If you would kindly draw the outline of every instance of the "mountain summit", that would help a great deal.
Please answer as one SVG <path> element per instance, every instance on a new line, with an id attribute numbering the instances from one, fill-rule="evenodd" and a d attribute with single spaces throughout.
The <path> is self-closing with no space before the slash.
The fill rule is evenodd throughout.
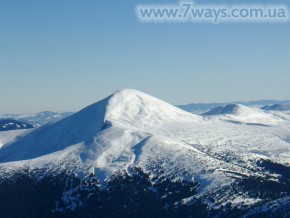
<path id="1" fill-rule="evenodd" d="M 104 120 L 112 122 L 116 122 L 124 124 L 129 124 L 135 126 L 140 126 L 143 128 L 147 126 L 152 126 L 161 125 L 168 122 L 180 120 L 181 121 L 196 121 L 200 120 L 199 116 L 191 114 L 180 109 L 156 98 L 139 91 L 130 89 L 125 89 L 118 91 L 109 97 L 107 102 Z"/>

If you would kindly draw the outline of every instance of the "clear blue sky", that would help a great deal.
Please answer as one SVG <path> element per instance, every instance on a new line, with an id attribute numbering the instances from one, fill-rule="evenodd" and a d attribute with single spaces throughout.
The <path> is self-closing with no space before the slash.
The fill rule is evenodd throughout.
<path id="1" fill-rule="evenodd" d="M 22 113 L 46 110 L 67 110 L 76 111 L 122 88 L 133 88 L 143 91 L 174 104 L 183 104 L 197 102 L 224 102 L 236 100 L 278 99 L 290 99 L 290 24 L 223 24 L 219 25 L 205 24 L 143 24 L 138 22 L 133 8 L 139 3 L 157 2 L 159 1 L 107 0 L 0 0 L 0 113 Z"/>

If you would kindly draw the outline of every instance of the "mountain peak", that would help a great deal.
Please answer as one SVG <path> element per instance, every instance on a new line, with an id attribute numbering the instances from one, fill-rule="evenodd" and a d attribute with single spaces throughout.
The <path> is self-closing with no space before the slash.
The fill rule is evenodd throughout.
<path id="1" fill-rule="evenodd" d="M 190 120 L 198 119 L 198 116 L 191 114 L 180 109 L 163 101 L 139 91 L 131 89 L 123 89 L 116 92 L 108 99 L 108 103 L 106 107 L 105 120 L 112 122 L 117 121 L 118 123 L 122 122 L 123 123 L 132 124 L 144 127 L 145 126 L 153 126 L 157 124 L 161 124 L 163 122 L 167 122 L 181 120 L 185 120 L 192 119 Z"/>
<path id="2" fill-rule="evenodd" d="M 91 105 L 72 115 L 64 119 L 57 122 L 48 124 L 39 128 L 24 136 L 16 142 L 3 147 L 0 156 L 0 162 L 29 159 L 61 150 L 69 146 L 90 140 L 98 134 L 102 130 L 110 126 L 114 126 L 129 129 L 138 129 L 150 132 L 153 127 L 166 126 L 171 122 L 188 122 L 193 123 L 200 120 L 199 116 L 186 112 L 161 100 L 136 90 L 128 89 L 123 89 L 116 92 L 110 96 L 96 103 Z M 21 150 L 15 154 L 14 150 Z"/>

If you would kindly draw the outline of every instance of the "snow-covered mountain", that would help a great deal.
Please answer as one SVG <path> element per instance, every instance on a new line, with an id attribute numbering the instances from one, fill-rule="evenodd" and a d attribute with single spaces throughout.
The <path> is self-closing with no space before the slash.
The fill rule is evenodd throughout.
<path id="1" fill-rule="evenodd" d="M 15 120 L 11 119 L 0 119 L 0 131 L 5 131 L 21 129 L 28 129 L 33 128 L 33 125 L 20 121 Z"/>
<path id="2" fill-rule="evenodd" d="M 68 215 L 75 216 L 136 216 L 141 214 L 149 216 L 190 216 L 194 214 L 196 217 L 213 216 L 240 216 L 248 214 L 263 214 L 263 205 L 268 205 L 268 214 L 285 214 L 290 197 L 289 169 L 290 157 L 290 122 L 286 121 L 270 127 L 246 125 L 239 125 L 219 119 L 211 119 L 189 113 L 144 93 L 134 90 L 124 89 L 58 122 L 45 125 L 4 144 L 0 151 L 0 184 L 1 196 L 10 206 L 14 203 L 26 209 L 28 201 L 40 205 L 44 203 L 50 207 L 46 212 L 39 208 L 34 211 L 39 216 L 44 213 L 54 216 Z M 24 192 L 29 200 L 22 202 L 18 199 L 14 199 L 9 191 L 18 188 L 17 184 L 22 187 L 20 193 Z M 252 113 L 241 106 L 233 107 L 231 112 L 240 115 Z M 279 201 L 279 205 L 275 209 L 271 207 Z M 12 215 L 7 210 L 6 215 Z M 38 189 L 37 193 L 32 191 Z"/>
<path id="3" fill-rule="evenodd" d="M 198 116 L 185 112 L 175 107 L 145 94 L 136 91 L 128 90 L 123 90 L 114 94 L 103 100 L 84 109 L 77 113 L 58 122 L 49 124 L 39 128 L 13 144 L 9 145 L 0 155 L 0 162 L 27 159 L 33 158 L 66 148 L 68 146 L 89 140 L 96 136 L 100 131 L 112 125 L 128 129 L 134 128 L 149 131 L 156 128 L 160 128 L 164 126 L 169 127 L 172 122 L 175 126 L 177 120 L 180 123 L 186 123 L 201 120 Z M 17 154 L 13 151 L 17 149 Z"/>
<path id="4" fill-rule="evenodd" d="M 275 104 L 271 105 L 267 105 L 261 108 L 263 110 L 267 110 L 282 111 L 290 111 L 290 104 Z"/>
<path id="5" fill-rule="evenodd" d="M 239 104 L 229 104 L 231 105 L 226 105 L 215 108 L 203 114 L 205 116 L 212 116 L 212 117 L 228 121 L 247 124 L 275 125 L 279 124 L 285 121 L 285 119 L 290 119 L 290 117 L 285 114 L 266 112 L 260 109 L 256 108 L 252 108 Z"/>
<path id="6" fill-rule="evenodd" d="M 57 121 L 69 116 L 73 114 L 72 112 L 57 112 L 45 111 L 43 112 L 27 114 L 23 114 L 17 115 L 19 114 L 14 114 L 0 115 L 0 119 L 12 119 L 21 121 L 28 122 L 33 125 L 40 126 L 38 125 L 43 125 L 48 123 Z"/>
<path id="7" fill-rule="evenodd" d="M 229 114 L 236 115 L 249 113 L 253 113 L 253 109 L 247 107 L 239 104 L 228 104 L 230 105 L 221 106 L 213 109 L 203 114 L 204 115 L 216 115 Z"/>

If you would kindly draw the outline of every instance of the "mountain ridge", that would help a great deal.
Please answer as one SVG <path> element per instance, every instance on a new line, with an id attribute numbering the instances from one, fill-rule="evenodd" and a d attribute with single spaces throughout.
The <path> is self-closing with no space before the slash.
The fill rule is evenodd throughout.
<path id="1" fill-rule="evenodd" d="M 281 100 L 283 101 L 275 100 L 258 100 L 254 101 L 238 101 L 219 103 L 194 103 L 182 105 L 177 105 L 177 107 L 189 112 L 202 113 L 220 106 L 231 104 L 239 104 L 252 107 L 262 107 L 267 105 L 278 104 L 289 104 L 290 102 L 290 100 Z"/>
<path id="2" fill-rule="evenodd" d="M 267 110 L 282 111 L 286 111 L 290 110 L 290 103 L 288 104 L 279 104 L 267 105 L 261 108 L 263 110 Z"/>

